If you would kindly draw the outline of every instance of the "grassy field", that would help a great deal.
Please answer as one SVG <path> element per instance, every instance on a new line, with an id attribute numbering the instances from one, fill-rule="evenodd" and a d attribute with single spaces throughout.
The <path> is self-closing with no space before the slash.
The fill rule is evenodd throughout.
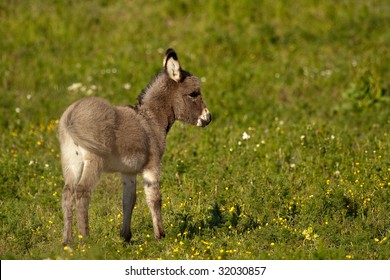
<path id="1" fill-rule="evenodd" d="M 6 259 L 390 259 L 390 220 L 390 2 L 385 0 L 361 1 L 275 1 L 271 0 L 253 1 L 157 1 L 123 0 L 75 1 L 15 0 L 0 3 L 0 213 L 0 258 Z M 213 121 L 205 130 L 176 122 L 169 135 L 167 151 L 163 159 L 162 193 L 164 226 L 167 236 L 161 243 L 154 242 L 151 218 L 143 196 L 142 181 L 138 185 L 138 200 L 133 219 L 133 244 L 124 244 L 119 236 L 121 224 L 121 180 L 117 174 L 105 175 L 93 195 L 90 210 L 91 236 L 83 243 L 76 241 L 70 248 L 61 246 L 62 230 L 61 194 L 63 185 L 57 135 L 59 118 L 69 103 L 87 95 L 100 96 L 115 104 L 134 104 L 138 95 L 162 66 L 163 53 L 169 46 L 176 50 L 184 68 L 202 78 L 204 98 L 213 116 Z"/>

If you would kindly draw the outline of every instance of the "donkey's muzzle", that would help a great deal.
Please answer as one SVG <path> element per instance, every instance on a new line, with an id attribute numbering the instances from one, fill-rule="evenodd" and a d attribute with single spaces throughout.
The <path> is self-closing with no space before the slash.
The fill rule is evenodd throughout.
<path id="1" fill-rule="evenodd" d="M 210 123 L 212 118 L 210 113 L 208 109 L 207 108 L 203 108 L 201 116 L 198 118 L 197 125 L 197 126 L 201 127 L 205 127 L 206 126 Z"/>

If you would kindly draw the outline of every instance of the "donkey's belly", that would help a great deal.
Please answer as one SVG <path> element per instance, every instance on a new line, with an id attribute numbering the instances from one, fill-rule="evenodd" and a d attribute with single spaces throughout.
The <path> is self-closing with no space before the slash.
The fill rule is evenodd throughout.
<path id="1" fill-rule="evenodd" d="M 134 156 L 136 155 L 132 156 L 119 158 L 113 157 L 109 159 L 108 159 L 107 163 L 104 168 L 106 172 L 119 172 L 129 174 L 135 174 L 140 172 L 145 165 L 146 161 L 146 157 L 144 155 Z"/>

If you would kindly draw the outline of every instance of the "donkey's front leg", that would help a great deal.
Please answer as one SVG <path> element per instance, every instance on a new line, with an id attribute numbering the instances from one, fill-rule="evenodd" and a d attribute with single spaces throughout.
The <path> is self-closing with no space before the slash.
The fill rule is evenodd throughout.
<path id="1" fill-rule="evenodd" d="M 131 228 L 131 220 L 133 211 L 136 201 L 136 176 L 132 175 L 122 174 L 123 186 L 123 226 L 121 232 L 121 237 L 123 237 L 126 242 L 130 242 L 132 237 Z"/>
<path id="2" fill-rule="evenodd" d="M 162 224 L 161 205 L 161 197 L 159 187 L 160 189 L 159 182 L 159 173 L 147 170 L 143 172 L 144 185 L 144 189 L 147 203 L 151 212 L 153 224 L 154 231 L 154 235 L 157 241 L 166 236 L 165 235 Z"/>

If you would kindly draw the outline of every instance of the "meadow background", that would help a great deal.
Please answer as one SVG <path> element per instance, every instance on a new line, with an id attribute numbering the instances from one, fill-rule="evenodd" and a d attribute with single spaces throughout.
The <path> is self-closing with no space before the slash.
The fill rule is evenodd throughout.
<path id="1" fill-rule="evenodd" d="M 359 1 L 313 0 L 289 1 L 260 0 L 220 1 L 213 0 L 145 1 L 104 0 L 90 1 L 15 0 L 0 2 L 0 259 L 389 259 L 390 167 L 390 2 L 386 0 Z M 160 244 L 154 241 L 150 215 L 144 200 L 142 182 L 138 183 L 138 199 L 133 218 L 133 244 L 124 244 L 119 236 L 121 224 L 121 181 L 119 175 L 107 174 L 93 194 L 90 209 L 91 236 L 83 243 L 76 241 L 73 246 L 64 248 L 61 244 L 62 230 L 61 196 L 63 181 L 61 172 L 57 134 L 59 117 L 70 103 L 85 96 L 100 96 L 117 105 L 134 104 L 138 95 L 161 68 L 163 55 L 168 46 L 175 49 L 184 68 L 202 78 L 204 99 L 213 115 L 213 122 L 204 129 L 176 123 L 169 134 L 167 150 L 163 160 L 162 192 L 163 200 L 163 218 L 167 236 Z"/>

